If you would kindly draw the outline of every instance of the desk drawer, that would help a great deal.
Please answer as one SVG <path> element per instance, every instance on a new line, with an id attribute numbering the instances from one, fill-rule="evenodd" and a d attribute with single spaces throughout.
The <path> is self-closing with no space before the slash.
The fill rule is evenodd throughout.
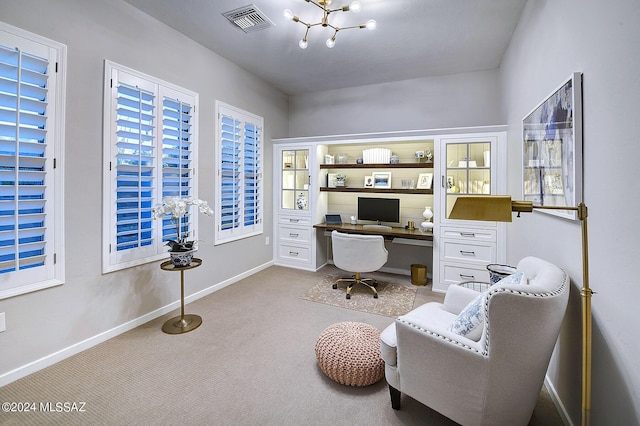
<path id="1" fill-rule="evenodd" d="M 307 227 L 298 227 L 286 225 L 278 225 L 280 242 L 285 243 L 309 243 L 311 236 L 311 229 Z"/>
<path id="2" fill-rule="evenodd" d="M 442 244 L 442 248 L 443 260 L 470 263 L 478 263 L 484 265 L 494 262 L 496 257 L 496 248 L 495 244 L 471 244 L 459 241 L 444 241 Z"/>
<path id="3" fill-rule="evenodd" d="M 441 268 L 442 281 L 447 285 L 449 285 L 467 281 L 474 281 L 489 282 L 489 274 L 486 268 L 477 268 L 465 266 L 444 263 Z"/>
<path id="4" fill-rule="evenodd" d="M 293 260 L 303 262 L 308 262 L 310 259 L 310 255 L 311 251 L 309 247 L 303 247 L 291 245 L 284 244 L 280 244 L 278 248 L 279 258 L 287 260 Z"/>
<path id="5" fill-rule="evenodd" d="M 494 229 L 481 229 L 461 228 L 441 227 L 441 238 L 469 241 L 484 242 L 496 242 L 497 238 L 497 231 Z"/>
<path id="6" fill-rule="evenodd" d="M 278 223 L 281 224 L 299 225 L 304 226 L 311 226 L 311 220 L 309 217 L 301 216 L 279 216 Z"/>

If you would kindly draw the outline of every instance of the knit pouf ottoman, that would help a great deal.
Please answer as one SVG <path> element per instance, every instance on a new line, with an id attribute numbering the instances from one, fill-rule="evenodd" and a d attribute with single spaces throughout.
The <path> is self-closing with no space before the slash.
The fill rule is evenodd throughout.
<path id="1" fill-rule="evenodd" d="M 342 322 L 330 326 L 323 331 L 316 342 L 315 351 L 318 363 L 323 372 L 331 379 L 341 384 L 353 386 L 367 386 L 377 382 L 384 376 L 384 364 L 380 352 L 380 331 L 371 325 L 355 322 Z"/>

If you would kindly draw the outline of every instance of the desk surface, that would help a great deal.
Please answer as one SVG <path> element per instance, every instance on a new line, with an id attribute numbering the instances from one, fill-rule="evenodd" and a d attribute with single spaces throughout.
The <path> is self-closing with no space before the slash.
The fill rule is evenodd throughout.
<path id="1" fill-rule="evenodd" d="M 402 238 L 420 240 L 426 240 L 433 241 L 433 232 L 423 232 L 418 229 L 410 230 L 403 228 L 396 227 L 389 229 L 366 229 L 361 225 L 342 224 L 340 225 L 328 225 L 324 223 L 314 225 L 314 228 L 330 231 L 335 230 L 346 233 L 366 234 L 375 235 L 381 235 L 385 237 L 396 238 Z"/>

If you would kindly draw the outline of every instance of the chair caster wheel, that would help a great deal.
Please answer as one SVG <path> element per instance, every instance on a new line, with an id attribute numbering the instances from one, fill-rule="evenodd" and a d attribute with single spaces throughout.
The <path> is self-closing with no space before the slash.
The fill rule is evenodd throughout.
<path id="1" fill-rule="evenodd" d="M 333 289 L 337 289 L 337 284 L 333 284 L 332 287 Z"/>
<path id="2" fill-rule="evenodd" d="M 378 294 L 374 294 L 373 298 L 374 297 L 376 300 L 378 298 Z"/>
<path id="3" fill-rule="evenodd" d="M 350 293 L 349 295 L 348 293 L 346 296 L 346 299 L 350 299 L 351 297 Z"/>

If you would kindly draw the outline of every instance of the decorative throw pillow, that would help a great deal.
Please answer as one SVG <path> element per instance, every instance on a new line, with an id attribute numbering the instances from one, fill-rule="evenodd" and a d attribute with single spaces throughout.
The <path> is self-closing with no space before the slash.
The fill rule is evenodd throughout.
<path id="1" fill-rule="evenodd" d="M 527 284 L 527 280 L 523 272 L 517 272 L 507 276 L 491 286 L 489 290 L 493 287 L 516 284 L 523 284 L 523 285 Z"/>
<path id="2" fill-rule="evenodd" d="M 475 341 L 479 340 L 482 334 L 482 326 L 484 315 L 484 302 L 485 294 L 483 293 L 475 297 L 459 314 L 452 324 L 448 328 L 448 330 Z"/>
<path id="3" fill-rule="evenodd" d="M 448 330 L 475 341 L 479 340 L 482 334 L 484 319 L 484 306 L 485 296 L 492 287 L 508 284 L 526 284 L 526 278 L 522 272 L 517 272 L 506 277 L 491 286 L 489 289 L 475 297 L 459 314 L 452 324 L 448 328 Z"/>

